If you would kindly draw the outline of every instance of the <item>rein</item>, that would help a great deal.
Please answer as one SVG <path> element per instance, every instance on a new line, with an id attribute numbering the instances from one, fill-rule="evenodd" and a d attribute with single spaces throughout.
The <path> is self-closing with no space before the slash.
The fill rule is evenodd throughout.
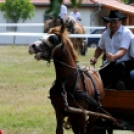
<path id="1" fill-rule="evenodd" d="M 63 65 L 72 69 L 76 69 L 77 71 L 77 67 L 74 67 L 67 64 L 58 60 L 55 58 L 53 58 L 53 60 L 58 62 Z"/>

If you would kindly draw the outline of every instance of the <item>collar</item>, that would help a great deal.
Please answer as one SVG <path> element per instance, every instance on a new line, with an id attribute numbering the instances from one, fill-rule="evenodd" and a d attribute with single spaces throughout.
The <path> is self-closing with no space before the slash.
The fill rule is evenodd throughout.
<path id="1" fill-rule="evenodd" d="M 123 31 L 123 26 L 121 25 L 115 33 L 122 33 Z M 109 36 L 111 31 L 110 29 L 111 28 L 107 28 L 106 32 Z"/>
<path id="2" fill-rule="evenodd" d="M 117 33 L 122 33 L 123 31 L 123 27 L 122 24 L 116 32 Z"/>

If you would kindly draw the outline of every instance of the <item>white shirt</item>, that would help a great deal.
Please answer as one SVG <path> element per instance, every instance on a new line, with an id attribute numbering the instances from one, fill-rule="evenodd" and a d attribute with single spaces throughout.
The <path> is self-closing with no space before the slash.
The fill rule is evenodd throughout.
<path id="1" fill-rule="evenodd" d="M 127 28 L 121 25 L 117 31 L 112 37 L 111 39 L 110 36 L 110 29 L 108 28 L 104 31 L 99 42 L 99 43 L 98 47 L 105 51 L 109 53 L 115 54 L 119 49 L 124 48 L 128 50 L 130 46 L 131 40 L 133 35 L 131 31 Z M 131 52 L 127 51 L 124 56 L 117 60 L 117 62 L 126 61 L 130 60 L 131 59 L 130 54 L 130 53 Z"/>
<path id="2" fill-rule="evenodd" d="M 79 22 L 79 18 L 81 18 L 81 16 L 79 12 L 73 13 L 75 12 L 72 12 L 68 15 L 71 16 L 74 18 L 75 22 Z"/>
<path id="3" fill-rule="evenodd" d="M 60 16 L 63 20 L 66 14 L 67 16 L 67 7 L 65 5 L 61 5 L 59 17 Z"/>

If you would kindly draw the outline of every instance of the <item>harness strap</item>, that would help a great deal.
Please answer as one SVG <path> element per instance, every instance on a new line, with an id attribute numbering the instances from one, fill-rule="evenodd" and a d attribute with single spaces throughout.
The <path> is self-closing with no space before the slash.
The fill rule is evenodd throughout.
<path id="1" fill-rule="evenodd" d="M 89 73 L 85 72 L 85 73 L 91 80 L 94 87 L 96 96 L 95 97 L 99 105 L 100 105 L 100 93 L 96 86 L 96 85 L 92 77 Z"/>
<path id="2" fill-rule="evenodd" d="M 73 99 L 75 100 L 76 99 L 81 99 L 85 100 L 91 104 L 92 106 L 99 107 L 100 106 L 98 102 L 90 95 L 89 95 L 84 92 L 79 90 L 75 90 L 72 95 Z M 74 98 L 75 95 L 75 99 Z"/>
<path id="3" fill-rule="evenodd" d="M 81 75 L 83 79 L 83 80 L 82 83 L 83 81 L 84 90 L 87 91 L 87 86 L 85 80 L 83 71 L 80 72 L 82 72 Z"/>
<path id="4" fill-rule="evenodd" d="M 76 72 L 75 70 L 74 73 L 67 78 L 63 83 L 62 80 L 58 79 L 58 78 L 56 79 L 60 80 L 61 84 L 62 84 L 62 88 L 65 89 L 65 85 L 69 82 L 70 79 L 75 76 L 75 73 L 77 75 L 78 74 L 78 70 L 76 68 Z M 77 83 L 77 82 L 76 81 L 76 83 Z M 75 85 L 75 87 L 76 87 L 76 86 Z"/>
<path id="5" fill-rule="evenodd" d="M 67 92 L 71 98 L 75 101 L 77 99 L 81 99 L 85 100 L 91 104 L 91 105 L 96 107 L 100 107 L 100 103 L 97 103 L 99 102 L 95 100 L 91 95 L 79 90 L 75 90 L 77 89 L 77 86 L 79 78 L 78 74 L 80 73 L 77 73 L 76 79 L 77 78 L 73 89 L 72 90 L 68 90 Z M 86 83 L 85 82 L 83 83 L 84 87 L 84 90 L 88 91 L 87 90 Z M 83 79 L 84 82 L 84 74 L 82 73 Z M 63 90 L 65 90 L 65 87 L 63 87 Z"/>

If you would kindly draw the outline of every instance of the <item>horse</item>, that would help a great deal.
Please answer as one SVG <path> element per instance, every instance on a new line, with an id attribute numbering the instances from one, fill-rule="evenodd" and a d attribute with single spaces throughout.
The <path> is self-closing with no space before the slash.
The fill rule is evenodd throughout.
<path id="1" fill-rule="evenodd" d="M 44 33 L 47 33 L 49 30 L 51 28 L 62 25 L 64 22 L 67 28 L 69 33 L 72 34 L 85 34 L 85 31 L 83 27 L 80 23 L 76 22 L 75 21 L 73 17 L 69 16 L 68 15 L 64 21 L 59 17 L 58 17 L 54 19 L 50 19 L 45 21 L 44 26 Z M 74 48 L 78 53 L 78 54 L 85 55 L 86 55 L 87 51 L 87 46 L 88 45 L 84 44 L 84 38 L 71 38 L 71 40 L 73 44 Z"/>
<path id="2" fill-rule="evenodd" d="M 69 16 L 65 19 L 65 23 L 68 30 L 70 34 L 85 34 L 85 31 L 83 27 L 80 23 L 76 22 L 75 21 L 73 17 L 72 16 Z M 74 48 L 78 53 L 79 54 L 80 53 L 84 55 L 86 54 L 87 49 L 84 43 L 84 38 L 71 38 L 71 40 L 74 46 Z"/>
<path id="3" fill-rule="evenodd" d="M 45 36 L 39 40 L 34 42 L 33 44 L 29 45 L 29 51 L 28 49 L 29 54 L 33 54 L 36 56 L 34 56 L 36 60 L 45 60 L 49 62 L 53 59 L 54 64 L 55 68 L 56 78 L 55 82 L 51 88 L 50 89 L 50 97 L 51 103 L 53 106 L 55 110 L 57 124 L 56 129 L 56 134 L 63 134 L 63 130 L 64 122 L 65 117 L 68 117 L 68 121 L 71 125 L 74 134 L 93 134 L 94 130 L 94 126 L 96 119 L 96 117 L 100 116 L 101 117 L 108 118 L 102 115 L 95 111 L 99 111 L 101 107 L 100 101 L 104 98 L 105 93 L 104 92 L 103 84 L 101 80 L 101 78 L 98 72 L 93 68 L 89 67 L 85 67 L 83 68 L 79 66 L 77 62 L 78 58 L 76 52 L 73 47 L 72 43 L 68 37 L 68 32 L 66 28 L 62 25 L 54 28 L 51 28 L 48 34 L 48 36 Z M 86 114 L 89 115 L 87 120 Z M 116 122 L 113 118 L 112 121 L 116 123 Z"/>
<path id="4" fill-rule="evenodd" d="M 48 33 L 50 29 L 51 28 L 55 28 L 53 27 L 59 26 L 63 24 L 63 19 L 62 21 L 61 17 L 56 17 L 58 18 L 50 19 L 46 20 L 44 24 L 44 33 Z"/>

